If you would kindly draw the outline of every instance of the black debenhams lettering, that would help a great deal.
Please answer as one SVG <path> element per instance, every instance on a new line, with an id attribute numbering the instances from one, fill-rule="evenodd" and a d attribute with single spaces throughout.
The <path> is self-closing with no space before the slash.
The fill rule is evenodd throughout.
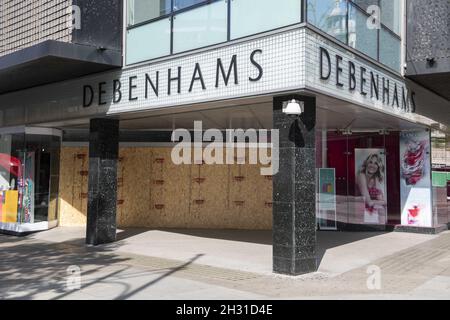
<path id="1" fill-rule="evenodd" d="M 370 89 L 370 99 L 380 101 L 384 104 L 401 111 L 405 112 L 414 113 L 416 109 L 414 97 L 415 93 L 411 91 L 404 85 L 400 85 L 395 81 L 391 80 L 382 74 L 378 74 L 375 70 L 371 70 L 365 66 L 361 65 L 357 69 L 355 61 L 345 60 L 341 55 L 335 54 L 333 59 L 328 49 L 319 46 L 319 69 L 320 80 L 324 82 L 329 82 L 334 71 L 335 76 L 335 86 L 341 90 L 347 89 L 352 93 L 356 91 L 358 86 L 358 91 L 361 96 L 367 97 Z M 348 70 L 348 73 L 344 73 L 344 70 Z M 342 78 L 346 76 L 348 80 Z M 359 87 L 356 83 L 359 82 Z M 400 94 L 402 95 L 400 100 Z"/>
<path id="2" fill-rule="evenodd" d="M 239 68 L 242 61 L 238 55 L 234 55 L 227 59 L 221 58 L 217 58 L 215 62 L 215 72 L 214 83 L 207 83 L 207 79 L 212 77 L 205 78 L 202 68 L 202 64 L 197 62 L 193 66 L 188 72 L 184 72 L 186 67 L 177 66 L 169 68 L 165 71 L 167 76 L 166 91 L 163 93 L 160 86 L 163 72 L 160 69 L 152 72 L 145 72 L 140 75 L 133 75 L 123 79 L 114 79 L 109 83 L 105 81 L 95 84 L 87 84 L 83 86 L 83 107 L 91 107 L 94 103 L 94 97 L 98 96 L 98 105 L 106 105 L 110 96 L 109 101 L 113 104 L 123 102 L 124 98 L 128 96 L 128 101 L 131 102 L 143 99 L 148 99 L 152 97 L 159 97 L 165 93 L 168 96 L 176 94 L 182 94 L 182 84 L 186 82 L 188 84 L 186 93 L 191 93 L 195 89 L 200 87 L 203 91 L 214 88 L 227 87 L 233 85 L 239 85 Z M 253 82 L 258 82 L 263 78 L 264 72 L 262 65 L 259 61 L 258 57 L 264 53 L 260 48 L 252 51 L 247 58 L 247 62 L 253 67 L 251 71 L 247 76 L 246 81 Z M 139 85 L 143 85 L 143 90 L 139 90 Z M 124 94 L 123 89 L 129 91 Z"/>

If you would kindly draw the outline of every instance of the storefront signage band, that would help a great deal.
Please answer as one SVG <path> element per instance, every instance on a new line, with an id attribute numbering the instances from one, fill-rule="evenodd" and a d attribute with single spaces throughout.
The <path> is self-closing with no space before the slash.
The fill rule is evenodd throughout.
<path id="1" fill-rule="evenodd" d="M 327 49 L 320 47 L 320 80 L 325 81 L 331 81 L 332 73 L 334 74 L 335 85 L 339 88 L 346 88 L 351 92 L 357 91 L 361 96 L 366 97 L 370 96 L 371 99 L 374 99 L 404 112 L 415 113 L 416 108 L 414 99 L 415 93 L 410 91 L 404 86 L 399 87 L 396 82 L 392 81 L 372 70 L 370 70 L 363 65 L 359 66 L 354 62 L 350 60 L 345 61 L 343 57 L 337 54 L 332 57 Z"/>
<path id="2" fill-rule="evenodd" d="M 176 66 L 170 68 L 137 74 L 92 84 L 83 85 L 83 107 L 89 107 L 95 104 L 101 106 L 109 103 L 116 104 L 127 101 L 132 102 L 154 98 L 165 97 L 185 93 L 189 94 L 195 89 L 208 90 L 231 86 L 238 86 L 242 78 L 239 68 L 248 68 L 238 54 L 234 54 L 230 59 L 217 58 L 213 65 L 214 71 L 214 76 L 204 76 L 204 66 L 200 63 L 194 63 L 188 72 L 184 71 L 186 67 Z M 411 91 L 404 85 L 398 83 L 391 78 L 387 77 L 364 65 L 359 64 L 349 59 L 345 59 L 337 53 L 333 57 L 325 47 L 319 47 L 320 81 L 328 83 L 334 80 L 337 88 L 346 89 L 352 93 L 357 92 L 363 97 L 378 101 L 401 112 L 414 113 L 416 108 L 414 99 L 415 93 Z M 263 54 L 263 49 L 256 49 L 251 52 L 247 58 L 249 69 L 253 71 L 246 77 L 245 81 L 254 82 L 260 81 L 264 75 L 264 70 L 259 56 Z"/>
<path id="3" fill-rule="evenodd" d="M 138 75 L 129 76 L 124 83 L 123 79 L 114 79 L 109 86 L 112 90 L 112 102 L 115 104 L 119 103 L 125 98 L 131 102 L 140 99 L 148 99 L 151 94 L 157 97 L 163 94 L 169 96 L 175 94 L 181 94 L 182 82 L 186 81 L 182 76 L 182 66 L 175 67 L 163 71 L 167 73 L 167 83 L 162 84 L 160 80 L 161 71 L 159 70 L 151 74 L 147 73 L 144 74 L 145 82 L 144 90 L 139 90 L 137 83 Z M 202 66 L 198 62 L 193 66 L 192 70 L 191 78 L 187 80 L 189 83 L 188 93 L 192 92 L 195 86 L 202 88 L 202 90 L 207 90 L 212 87 L 218 88 L 221 86 L 227 86 L 231 84 L 238 85 L 239 83 L 238 73 L 239 63 L 238 57 L 235 53 L 228 64 L 218 57 L 216 64 L 215 83 L 206 83 L 202 71 Z M 90 107 L 94 102 L 95 95 L 97 95 L 98 105 L 107 105 L 107 93 L 108 82 L 100 82 L 97 86 L 89 85 L 83 85 L 83 107 Z M 251 52 L 248 58 L 251 64 L 257 73 L 255 76 L 249 76 L 247 80 L 251 82 L 258 82 L 263 76 L 264 72 L 262 66 L 257 60 L 257 56 L 263 53 L 262 49 L 258 49 Z M 144 92 L 144 97 L 139 97 L 136 92 Z M 124 87 L 125 85 L 128 93 L 124 98 Z"/>

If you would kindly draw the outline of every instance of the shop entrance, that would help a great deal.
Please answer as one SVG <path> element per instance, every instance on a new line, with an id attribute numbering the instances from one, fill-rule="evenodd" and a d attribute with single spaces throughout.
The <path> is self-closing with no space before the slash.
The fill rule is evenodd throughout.
<path id="1" fill-rule="evenodd" d="M 270 152 L 248 142 L 239 149 L 227 150 L 226 143 L 211 151 L 206 150 L 211 142 L 205 140 L 195 152 L 193 147 L 190 151 L 180 149 L 179 140 L 173 141 L 172 134 L 175 129 L 184 130 L 194 137 L 196 123 L 200 122 L 202 127 L 201 136 L 208 130 L 215 130 L 227 140 L 227 130 L 241 129 L 243 130 L 254 129 L 257 138 L 259 130 L 270 130 L 272 125 L 272 102 L 270 97 L 268 102 L 251 100 L 251 103 L 236 107 L 206 105 L 209 108 L 198 111 L 180 111 L 158 115 L 142 114 L 137 118 L 127 119 L 124 115 L 120 120 L 121 137 L 117 167 L 117 227 L 122 228 L 134 227 L 145 228 L 196 229 L 271 230 L 273 205 L 272 176 L 262 174 L 261 170 L 270 166 L 261 160 L 263 155 L 269 156 Z M 60 199 L 62 215 L 60 221 L 62 226 L 82 225 L 86 223 L 88 189 L 89 153 L 87 144 L 80 143 L 80 130 L 65 128 L 65 140 L 62 147 L 61 166 Z M 212 153 L 218 162 L 211 163 L 207 152 Z M 202 157 L 199 159 L 194 156 L 199 150 Z"/>
<path id="2" fill-rule="evenodd" d="M 51 226 L 56 226 L 57 216 L 57 203 L 59 183 L 59 162 L 60 142 L 61 138 L 58 131 L 49 129 L 37 128 L 27 128 L 19 129 L 15 128 L 11 130 L 4 129 L 0 134 L 0 229 L 14 233 L 18 233 L 45 230 Z"/>
<path id="3" fill-rule="evenodd" d="M 331 131 L 325 130 L 318 132 L 317 137 L 318 149 L 317 166 L 319 183 L 318 200 L 318 224 L 320 229 L 336 229 L 360 226 L 383 226 L 400 224 L 401 211 L 400 207 L 399 146 L 399 133 L 394 131 L 379 131 L 375 132 L 365 131 Z"/>

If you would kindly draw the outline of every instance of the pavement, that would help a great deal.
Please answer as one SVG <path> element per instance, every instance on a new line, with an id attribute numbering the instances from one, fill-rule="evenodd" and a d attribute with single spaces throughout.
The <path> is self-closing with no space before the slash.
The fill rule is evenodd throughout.
<path id="1" fill-rule="evenodd" d="M 93 247 L 84 245 L 85 228 L 58 228 L 21 238 L 0 235 L 0 299 L 75 299 L 79 300 L 144 299 L 184 299 L 188 300 L 207 299 L 255 300 L 268 299 L 450 299 L 450 231 L 437 235 L 425 235 L 402 233 L 356 233 L 318 232 L 318 248 L 319 268 L 318 272 L 296 277 L 278 275 L 271 273 L 271 233 L 262 231 L 192 230 L 164 230 L 130 229 L 119 231 L 117 243 Z"/>

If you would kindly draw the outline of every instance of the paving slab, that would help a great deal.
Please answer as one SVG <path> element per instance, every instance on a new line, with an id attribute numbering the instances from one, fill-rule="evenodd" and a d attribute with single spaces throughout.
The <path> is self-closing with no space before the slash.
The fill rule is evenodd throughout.
<path id="1" fill-rule="evenodd" d="M 198 255 L 197 263 L 218 267 L 267 274 L 272 274 L 272 250 L 271 231 L 217 230 L 187 230 L 175 229 L 153 230 L 137 228 L 131 228 L 124 230 L 119 230 L 117 243 L 100 246 L 106 250 L 122 252 L 183 261 L 187 261 Z M 373 261 L 436 238 L 436 235 L 431 235 L 399 233 L 355 232 L 318 232 L 318 242 L 317 249 L 319 257 L 319 272 L 335 275 L 363 266 Z M 31 238 L 57 242 L 66 242 L 82 245 L 85 233 L 85 228 L 58 228 L 44 233 L 36 234 Z"/>
<path id="2" fill-rule="evenodd" d="M 450 231 L 436 236 L 412 235 L 391 233 L 369 234 L 319 233 L 319 256 L 321 263 L 319 272 L 293 277 L 272 274 L 263 268 L 262 261 L 271 257 L 266 253 L 271 244 L 267 232 L 257 233 L 220 231 L 148 230 L 124 230 L 116 244 L 94 247 L 84 246 L 84 228 L 60 228 L 22 238 L 0 235 L 0 251 L 2 255 L 0 262 L 0 299 L 77 299 L 81 300 L 114 299 L 234 299 L 238 300 L 257 299 L 450 299 Z M 81 273 L 81 287 L 78 291 L 67 287 L 69 276 L 68 267 L 79 266 Z M 374 289 L 367 286 L 368 268 L 374 266 L 380 269 L 380 288 Z M 250 253 L 256 246 L 264 249 Z M 219 252 L 222 259 L 216 259 Z M 243 267 L 237 267 L 238 261 Z M 156 251 L 150 247 L 158 247 Z"/>

